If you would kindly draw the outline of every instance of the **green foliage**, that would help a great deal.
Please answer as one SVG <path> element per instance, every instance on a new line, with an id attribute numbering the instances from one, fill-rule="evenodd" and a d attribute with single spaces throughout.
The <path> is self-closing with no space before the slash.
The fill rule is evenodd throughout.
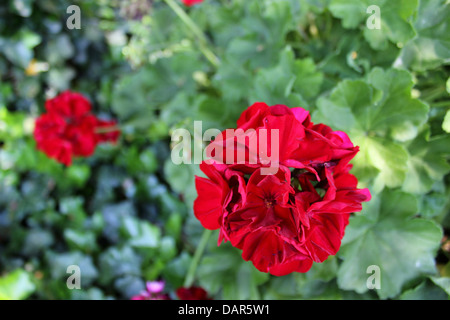
<path id="1" fill-rule="evenodd" d="M 338 270 L 338 283 L 341 288 L 354 290 L 360 293 L 368 291 L 365 274 L 368 266 L 374 265 L 379 266 L 383 277 L 381 287 L 377 292 L 380 298 L 391 298 L 397 296 L 406 282 L 415 279 L 419 275 L 436 273 L 434 259 L 442 234 L 441 229 L 435 222 L 413 217 L 417 212 L 417 203 L 413 196 L 402 192 L 386 189 L 380 196 L 371 201 L 362 214 L 354 217 L 346 231 L 346 235 L 343 240 L 343 244 L 339 255 L 345 260 Z"/>
<path id="2" fill-rule="evenodd" d="M 211 238 L 194 279 L 216 299 L 449 299 L 449 250 L 445 243 L 450 231 L 450 96 L 450 37 L 449 2 L 444 0 L 366 0 L 206 0 L 200 5 L 185 9 L 203 35 L 194 34 L 164 1 L 75 1 L 81 10 L 81 30 L 71 30 L 66 27 L 67 7 L 73 3 L 65 0 L 21 1 L 0 4 L 0 299 L 127 299 L 144 289 L 145 281 L 163 278 L 170 293 L 182 286 L 204 229 L 193 215 L 192 205 L 196 197 L 194 177 L 202 174 L 196 164 L 174 165 L 170 158 L 171 147 L 170 134 L 179 127 L 194 131 L 194 121 L 203 121 L 203 129 L 233 127 L 241 112 L 255 101 L 303 107 L 311 112 L 312 120 L 346 132 L 361 149 L 352 165 L 361 187 L 369 187 L 373 198 L 360 213 L 352 216 L 340 252 L 321 264 L 314 264 L 309 273 L 275 277 L 260 272 L 240 257 L 240 252 L 227 243 L 220 246 Z M 68 169 L 37 151 L 32 135 L 34 119 L 44 111 L 45 98 L 66 89 L 82 92 L 91 100 L 94 114 L 106 119 L 117 119 L 123 131 L 118 145 L 101 145 L 92 157 L 77 159 Z M 69 290 L 66 285 L 68 265 L 79 265 L 82 271 L 82 290 Z M 381 272 L 381 289 L 367 288 L 369 265 L 379 265 Z M 371 29 L 366 26 L 369 5 L 380 7 L 381 29 Z M 204 143 L 197 138 L 191 141 L 198 146 Z M 211 64 L 211 54 L 220 62 Z"/>
<path id="3" fill-rule="evenodd" d="M 35 286 L 31 279 L 30 275 L 26 271 L 18 269 L 0 278 L 0 300 L 18 300 L 27 298 L 35 289 Z"/>

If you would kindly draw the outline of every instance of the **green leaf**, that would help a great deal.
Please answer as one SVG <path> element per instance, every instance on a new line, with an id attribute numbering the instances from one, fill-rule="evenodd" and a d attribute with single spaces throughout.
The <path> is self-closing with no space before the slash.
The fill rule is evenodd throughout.
<path id="1" fill-rule="evenodd" d="M 35 286 L 31 279 L 29 273 L 21 269 L 18 269 L 0 278 L 0 300 L 20 300 L 25 299 L 31 294 L 35 291 Z"/>
<path id="2" fill-rule="evenodd" d="M 243 67 L 240 61 L 236 61 L 227 57 L 225 57 L 222 62 L 217 71 L 213 79 L 213 84 L 222 91 L 225 99 L 232 102 L 239 101 L 242 99 L 247 98 L 251 90 L 253 84 L 252 81 L 252 74 L 250 71 Z"/>
<path id="3" fill-rule="evenodd" d="M 414 37 L 415 33 L 414 29 L 409 20 L 417 8 L 418 0 L 400 0 L 396 1 L 382 0 L 331 0 L 330 5 L 330 11 L 334 16 L 342 19 L 343 27 L 352 29 L 357 27 L 364 23 L 371 16 L 367 12 L 368 7 L 374 5 L 378 6 L 380 10 L 381 29 L 370 29 L 364 24 L 364 36 L 374 49 L 386 49 L 388 40 L 394 43 L 405 43 Z"/>
<path id="4" fill-rule="evenodd" d="M 66 169 L 67 178 L 72 181 L 79 187 L 81 187 L 85 185 L 89 178 L 91 173 L 90 167 L 86 165 L 81 165 L 75 164 Z"/>
<path id="5" fill-rule="evenodd" d="M 391 130 L 391 136 L 395 139 L 401 141 L 409 140 L 415 137 L 417 133 L 417 128 L 423 125 L 427 120 L 428 106 L 419 100 L 411 97 L 411 91 L 414 83 L 412 76 L 408 71 L 395 69 L 384 70 L 380 68 L 374 68 L 368 76 L 368 80 L 371 85 L 377 89 L 383 92 L 383 97 L 376 109 L 376 114 L 372 117 L 371 124 L 372 130 Z"/>
<path id="6" fill-rule="evenodd" d="M 81 228 L 85 220 L 86 216 L 83 206 L 84 198 L 80 197 L 69 197 L 60 199 L 60 212 L 68 217 L 71 221 L 73 227 L 79 227 Z"/>
<path id="7" fill-rule="evenodd" d="M 414 23 L 414 27 L 417 33 L 417 37 L 410 41 L 405 45 L 397 62 L 399 65 L 419 71 L 423 71 L 436 68 L 450 61 L 450 23 L 448 18 L 450 14 L 450 2 L 443 0 L 437 0 L 431 1 L 421 0 L 416 18 Z"/>
<path id="8" fill-rule="evenodd" d="M 311 58 L 306 58 L 304 59 L 295 60 L 293 67 L 293 72 L 296 77 L 293 88 L 295 92 L 297 92 L 303 97 L 308 100 L 315 98 L 320 92 L 323 82 L 324 78 L 324 74 L 322 72 L 318 71 L 316 66 Z"/>
<path id="9" fill-rule="evenodd" d="M 9 112 L 7 108 L 3 106 L 0 106 L 0 139 L 10 138 L 7 140 L 20 138 L 24 136 L 24 124 L 26 119 L 25 115 L 21 113 L 17 113 Z"/>
<path id="10" fill-rule="evenodd" d="M 225 129 L 234 125 L 233 121 L 229 121 L 229 116 L 234 110 L 233 108 L 229 108 L 221 99 L 217 99 L 209 96 L 202 96 L 199 102 L 198 110 L 196 114 L 195 119 L 202 119 L 203 130 L 207 130 L 209 128 L 221 128 Z"/>
<path id="11" fill-rule="evenodd" d="M 251 263 L 243 260 L 239 251 L 228 244 L 223 244 L 219 247 L 215 247 L 210 254 L 205 255 L 198 269 L 198 278 L 200 285 L 213 295 L 217 294 L 221 289 L 223 294 L 224 299 L 234 299 L 238 300 L 247 299 L 260 299 L 260 295 L 258 286 L 266 282 L 269 278 L 268 274 L 259 272 Z"/>
<path id="12" fill-rule="evenodd" d="M 401 294 L 399 299 L 404 300 L 448 300 L 448 298 L 444 291 L 438 286 L 434 284 L 429 280 L 425 280 L 419 285 L 413 289 L 408 290 Z M 435 278 L 438 279 L 450 279 L 450 278 Z M 433 276 L 431 279 L 435 279 Z"/>
<path id="13" fill-rule="evenodd" d="M 145 285 L 143 280 L 141 277 L 133 275 L 125 275 L 123 276 L 118 278 L 114 280 L 114 286 L 125 298 L 130 299 L 132 296 L 137 294 L 145 290 Z"/>
<path id="14" fill-rule="evenodd" d="M 374 68 L 368 76 L 367 81 L 357 80 L 344 80 L 332 91 L 329 97 L 323 97 L 317 102 L 319 119 L 324 121 L 335 129 L 340 130 L 357 130 L 361 134 L 376 133 L 382 136 L 389 134 L 394 138 L 401 141 L 410 140 L 416 136 L 418 127 L 424 124 L 427 119 L 428 106 L 418 100 L 411 97 L 411 91 L 414 83 L 411 75 L 408 71 L 394 69 L 384 70 L 380 68 Z"/>
<path id="15" fill-rule="evenodd" d="M 335 130 L 342 130 L 347 132 L 355 130 L 358 135 L 371 129 L 370 120 L 374 112 L 375 106 L 380 97 L 381 93 L 363 81 L 359 80 L 346 80 L 339 83 L 332 91 L 329 97 L 322 96 L 317 103 L 318 110 L 314 113 L 312 118 L 316 122 L 323 122 L 330 126 Z"/>
<path id="16" fill-rule="evenodd" d="M 394 187 L 401 186 L 406 176 L 408 155 L 404 147 L 392 139 L 403 142 L 413 139 L 427 119 L 428 106 L 418 100 L 411 97 L 411 92 L 413 83 L 412 77 L 407 71 L 392 69 L 386 71 L 380 68 L 374 68 L 369 74 L 366 80 L 344 80 L 335 87 L 329 96 L 322 96 L 317 103 L 318 110 L 312 116 L 314 121 L 328 124 L 335 130 L 341 130 L 347 132 L 355 143 L 360 146 L 360 152 L 355 158 L 355 174 L 363 180 L 375 179 L 376 190 L 382 190 L 383 186 Z"/>
<path id="17" fill-rule="evenodd" d="M 122 122 L 134 129 L 144 129 L 150 126 L 155 120 L 154 114 L 156 110 L 169 101 L 180 91 L 186 94 L 195 92 L 196 87 L 196 83 L 193 77 L 194 72 L 199 71 L 203 71 L 204 67 L 200 61 L 198 53 L 188 53 L 178 54 L 172 57 L 158 61 L 153 65 L 149 65 L 132 74 L 123 77 L 116 85 L 113 92 L 112 108 Z"/>
<path id="18" fill-rule="evenodd" d="M 2 50 L 6 57 L 14 64 L 24 69 L 28 66 L 34 56 L 33 49 L 36 46 L 40 43 L 41 39 L 39 35 L 24 28 L 22 29 L 12 37 L 8 39 L 4 40 L 3 38 L 0 38 L 0 45 L 2 46 Z"/>
<path id="19" fill-rule="evenodd" d="M 111 247 L 102 253 L 99 257 L 99 269 L 101 272 L 99 275 L 99 282 L 105 285 L 118 278 L 123 276 L 132 275 L 139 277 L 141 274 L 142 257 L 135 252 L 130 246 L 124 246 L 120 248 L 115 247 Z"/>
<path id="20" fill-rule="evenodd" d="M 294 273 L 286 276 L 273 278 L 270 280 L 269 287 L 266 291 L 266 295 L 265 299 L 309 299 L 313 298 L 334 299 L 342 299 L 341 294 L 337 292 L 338 288 L 333 280 L 336 276 L 338 265 L 336 257 L 330 257 L 322 263 L 315 263 L 311 269 L 306 273 Z"/>
<path id="21" fill-rule="evenodd" d="M 97 250 L 97 246 L 96 239 L 95 235 L 91 232 L 81 231 L 69 229 L 64 229 L 64 237 L 68 244 L 71 249 L 77 250 L 81 250 L 85 252 L 92 252 Z"/>
<path id="22" fill-rule="evenodd" d="M 408 147 L 408 151 L 410 155 L 407 165 L 408 167 L 406 178 L 402 187 L 404 191 L 418 194 L 428 192 L 436 181 L 440 181 L 450 170 L 450 165 L 447 161 L 447 157 L 450 153 L 448 147 L 450 144 L 450 136 L 439 136 L 431 138 L 429 136 L 429 130 L 424 130 Z"/>
<path id="23" fill-rule="evenodd" d="M 81 271 L 81 288 L 89 287 L 95 279 L 96 280 L 100 273 L 98 271 L 92 257 L 84 254 L 79 251 L 68 251 L 64 253 L 56 253 L 52 251 L 46 253 L 46 263 L 52 266 L 50 269 L 51 278 L 62 282 L 65 286 L 67 278 L 70 276 L 70 272 L 67 274 L 67 268 L 72 265 L 75 265 L 79 267 Z"/>
<path id="24" fill-rule="evenodd" d="M 439 216 L 446 213 L 445 207 L 449 201 L 449 198 L 447 194 L 443 192 L 432 191 L 421 195 L 420 198 L 420 203 L 419 210 L 421 217 L 429 219 Z"/>
<path id="25" fill-rule="evenodd" d="M 22 251 L 25 255 L 30 256 L 36 255 L 46 250 L 55 242 L 54 237 L 52 233 L 46 230 L 36 228 L 29 230 L 26 234 L 26 236 L 22 247 Z"/>
<path id="26" fill-rule="evenodd" d="M 355 28 L 365 19 L 366 15 L 366 10 L 369 5 L 368 5 L 366 1 L 344 0 L 331 0 L 329 9 L 334 16 L 339 18 L 343 20 L 342 23 L 345 28 Z"/>
<path id="27" fill-rule="evenodd" d="M 33 4 L 34 0 L 13 0 L 11 4 L 12 7 L 14 11 L 18 14 L 23 17 L 28 17 L 31 15 L 32 11 Z"/>
<path id="28" fill-rule="evenodd" d="M 361 151 L 356 156 L 354 160 L 355 167 L 353 173 L 363 181 L 367 181 L 375 177 L 375 190 L 382 190 L 384 186 L 393 187 L 401 186 L 406 176 L 408 155 L 404 147 L 394 142 L 376 137 L 355 138 L 355 143 L 361 147 Z"/>
<path id="29" fill-rule="evenodd" d="M 159 246 L 161 235 L 161 230 L 157 226 L 153 225 L 148 222 L 139 220 L 133 217 L 125 216 L 122 221 L 122 228 L 126 235 L 126 237 L 130 239 L 129 243 L 132 247 L 145 248 L 156 248 Z"/>
<path id="30" fill-rule="evenodd" d="M 164 278 L 166 279 L 176 287 L 181 287 L 188 271 L 189 266 L 191 262 L 191 256 L 184 250 L 178 257 L 168 262 L 166 266 L 163 271 Z"/>
<path id="31" fill-rule="evenodd" d="M 289 29 L 292 25 L 292 19 L 291 6 L 289 1 L 284 0 L 270 1 L 266 2 L 256 1 L 249 1 L 245 3 L 247 11 L 247 15 L 239 22 L 241 27 L 246 31 L 242 37 L 234 37 L 229 44 L 226 50 L 226 56 L 230 59 L 238 62 L 241 64 L 248 62 L 252 69 L 259 67 L 269 67 L 276 59 L 279 51 L 284 45 L 284 39 Z"/>
<path id="32" fill-rule="evenodd" d="M 270 105 L 282 104 L 293 107 L 302 106 L 308 109 L 308 104 L 304 98 L 300 94 L 293 92 L 293 89 L 297 79 L 297 75 L 295 73 L 295 68 L 294 55 L 291 49 L 288 47 L 280 54 L 280 62 L 276 67 L 260 70 L 254 81 L 254 87 L 249 98 L 249 103 L 251 104 L 262 101 Z M 297 65 L 297 69 L 300 69 L 301 65 Z M 301 82 L 297 84 L 300 86 Z"/>
<path id="33" fill-rule="evenodd" d="M 372 265 L 380 267 L 381 289 L 374 289 L 381 299 L 391 298 L 397 296 L 407 282 L 422 276 L 436 273 L 434 257 L 439 246 L 442 235 L 442 229 L 432 221 L 413 217 L 417 212 L 417 201 L 411 194 L 386 189 L 366 206 L 362 214 L 352 218 L 346 232 L 339 255 L 344 261 L 341 265 L 338 272 L 338 283 L 341 289 L 354 290 L 359 293 L 363 293 L 369 290 L 366 282 L 370 274 L 366 273 L 367 268 Z"/>
<path id="34" fill-rule="evenodd" d="M 170 185 L 175 192 L 182 194 L 186 202 L 190 208 L 192 208 L 193 202 L 197 196 L 197 192 L 195 186 L 195 175 L 202 175 L 198 164 L 185 164 L 175 165 L 169 158 L 164 165 L 164 172 L 167 180 Z"/>
<path id="35" fill-rule="evenodd" d="M 442 129 L 448 133 L 450 133 L 450 110 L 447 110 L 447 111 L 442 124 Z"/>
<path id="36" fill-rule="evenodd" d="M 431 277 L 431 279 L 435 284 L 441 288 L 446 292 L 449 297 L 450 295 L 450 278 L 448 277 Z"/>

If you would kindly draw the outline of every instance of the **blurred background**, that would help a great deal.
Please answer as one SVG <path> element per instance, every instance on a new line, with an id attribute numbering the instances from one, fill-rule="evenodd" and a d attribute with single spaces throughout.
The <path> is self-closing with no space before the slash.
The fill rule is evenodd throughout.
<path id="1" fill-rule="evenodd" d="M 240 113 L 255 101 L 301 107 L 311 111 L 313 122 L 322 122 L 337 130 L 344 130 L 362 150 L 352 163 L 361 187 L 369 187 L 374 199 L 350 220 L 340 253 L 305 273 L 276 278 L 260 272 L 240 257 L 240 251 L 227 244 L 217 247 L 217 233 L 211 238 L 196 273 L 195 284 L 204 287 L 213 299 L 448 299 L 450 292 L 450 208 L 449 204 L 450 108 L 450 4 L 443 0 L 374 1 L 363 0 L 206 0 L 190 8 L 178 0 L 100 0 L 96 1 L 30 0 L 7 0 L 0 3 L 0 299 L 128 299 L 144 290 L 146 280 L 165 280 L 165 291 L 174 299 L 174 290 L 182 286 L 203 230 L 191 211 L 196 194 L 193 175 L 199 174 L 198 165 L 174 165 L 170 159 L 170 133 L 177 128 L 193 129 L 193 120 L 203 120 L 203 128 L 233 128 Z M 94 114 L 118 120 L 122 133 L 118 145 L 101 144 L 92 157 L 77 159 L 67 168 L 37 151 L 33 135 L 34 120 L 44 112 L 45 100 L 67 89 L 81 93 L 91 100 Z M 69 289 L 66 283 L 69 265 L 81 267 L 81 289 Z M 381 289 L 369 290 L 367 266 L 378 265 L 381 271 Z M 80 28 L 68 28 L 71 4 L 80 8 Z M 380 9 L 380 15 L 366 9 L 374 4 Z"/>

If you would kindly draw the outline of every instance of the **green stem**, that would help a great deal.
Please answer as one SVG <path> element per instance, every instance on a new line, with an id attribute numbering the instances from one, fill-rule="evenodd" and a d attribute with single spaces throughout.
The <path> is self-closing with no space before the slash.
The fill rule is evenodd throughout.
<path id="1" fill-rule="evenodd" d="M 220 64 L 220 60 L 218 58 L 208 47 L 208 40 L 202 31 L 198 26 L 186 13 L 178 4 L 175 0 L 164 0 L 167 4 L 177 15 L 192 33 L 197 40 L 202 53 L 213 66 L 217 68 Z"/>
<path id="2" fill-rule="evenodd" d="M 444 87 L 436 87 L 438 88 L 434 88 L 422 91 L 420 98 L 428 102 L 431 102 L 435 100 L 445 93 L 446 92 L 446 88 Z"/>
<path id="3" fill-rule="evenodd" d="M 450 101 L 446 100 L 448 101 L 442 101 L 431 104 L 431 107 L 434 108 L 439 108 L 450 107 Z"/>
<path id="4" fill-rule="evenodd" d="M 205 229 L 203 233 L 199 244 L 194 254 L 194 256 L 189 267 L 188 272 L 185 279 L 184 286 L 185 288 L 189 288 L 193 285 L 197 268 L 202 256 L 212 232 L 211 230 Z"/>

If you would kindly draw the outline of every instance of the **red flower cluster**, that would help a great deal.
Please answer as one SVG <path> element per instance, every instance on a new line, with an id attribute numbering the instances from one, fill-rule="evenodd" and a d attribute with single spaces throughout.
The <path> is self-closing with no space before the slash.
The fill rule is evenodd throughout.
<path id="1" fill-rule="evenodd" d="M 93 154 L 98 143 L 107 142 L 117 142 L 120 132 L 116 127 L 116 121 L 104 121 L 97 118 L 90 113 L 91 109 L 91 105 L 89 101 L 80 94 L 69 91 L 65 91 L 54 98 L 46 101 L 45 107 L 47 112 L 39 117 L 35 122 L 34 137 L 37 143 L 37 148 L 45 153 L 48 157 L 53 158 L 69 167 L 72 162 L 72 157 L 77 156 L 87 157 Z"/>
<path id="2" fill-rule="evenodd" d="M 205 0 L 183 0 L 181 1 L 185 4 L 184 5 L 188 6 L 192 6 L 199 3 L 203 2 Z"/>
<path id="3" fill-rule="evenodd" d="M 289 108 L 283 105 L 269 106 L 264 103 L 256 103 L 243 112 L 237 123 L 238 129 L 243 129 L 232 138 L 245 141 L 246 155 L 258 154 L 257 150 L 251 150 L 250 140 L 259 137 L 261 130 L 278 130 L 279 141 L 269 141 L 279 145 L 279 152 L 277 161 L 278 169 L 277 174 L 263 175 L 261 170 L 267 166 L 263 161 L 226 164 L 222 162 L 203 163 L 199 166 L 208 178 L 196 177 L 196 187 L 198 196 L 194 203 L 194 213 L 206 229 L 220 229 L 219 244 L 224 240 L 242 250 L 242 256 L 246 261 L 251 260 L 258 270 L 280 276 L 295 272 L 307 272 L 311 267 L 313 262 L 322 262 L 338 251 L 351 213 L 362 210 L 361 202 L 368 201 L 372 198 L 368 189 L 357 189 L 357 178 L 349 173 L 351 167 L 349 163 L 359 150 L 344 132 L 334 131 L 327 125 L 311 123 L 309 112 L 301 108 Z M 236 145 L 226 142 L 225 148 Z M 217 137 L 215 143 L 225 141 Z M 243 134 L 248 139 L 241 139 Z"/>
<path id="4" fill-rule="evenodd" d="M 187 288 L 181 287 L 176 290 L 176 294 L 180 300 L 212 300 L 208 297 L 208 293 L 202 288 L 193 286 L 194 287 Z"/>

